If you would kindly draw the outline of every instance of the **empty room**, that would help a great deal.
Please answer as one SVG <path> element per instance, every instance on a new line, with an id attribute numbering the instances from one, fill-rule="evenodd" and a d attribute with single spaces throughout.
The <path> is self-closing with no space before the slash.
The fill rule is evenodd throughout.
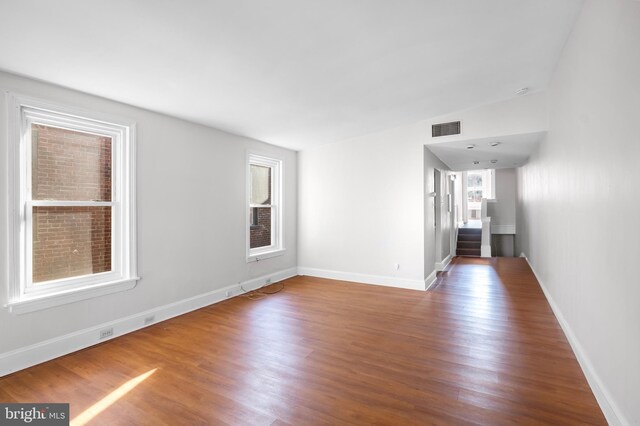
<path id="1" fill-rule="evenodd" d="M 640 129 L 640 0 L 291 0 L 79 1 L 0 0 L 0 425 L 540 425 L 640 425 L 640 278 L 634 265 L 640 258 Z"/>

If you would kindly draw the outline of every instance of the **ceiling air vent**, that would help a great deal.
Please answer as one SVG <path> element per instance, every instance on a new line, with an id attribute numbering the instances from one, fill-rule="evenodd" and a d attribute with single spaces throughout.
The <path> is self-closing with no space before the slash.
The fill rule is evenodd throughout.
<path id="1" fill-rule="evenodd" d="M 460 121 L 454 121 L 456 122 L 441 123 L 432 125 L 432 137 L 436 137 L 460 134 Z"/>

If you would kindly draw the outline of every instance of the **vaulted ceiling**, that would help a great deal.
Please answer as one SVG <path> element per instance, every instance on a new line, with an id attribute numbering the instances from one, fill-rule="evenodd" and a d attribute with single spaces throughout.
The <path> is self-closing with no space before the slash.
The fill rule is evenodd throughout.
<path id="1" fill-rule="evenodd" d="M 303 149 L 514 96 L 514 90 L 526 86 L 534 90 L 545 88 L 581 5 L 581 0 L 268 0 L 183 0 L 179 1 L 159 0 L 58 0 L 54 1 L 4 0 L 0 3 L 0 69 L 53 83 L 295 149 Z"/>

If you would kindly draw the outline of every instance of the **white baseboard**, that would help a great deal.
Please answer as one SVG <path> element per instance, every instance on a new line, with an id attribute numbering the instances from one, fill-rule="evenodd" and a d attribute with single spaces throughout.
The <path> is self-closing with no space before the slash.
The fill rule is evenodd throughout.
<path id="1" fill-rule="evenodd" d="M 273 282 L 277 282 L 297 275 L 297 268 L 290 268 L 219 289 L 203 294 L 185 299 L 126 317 L 41 342 L 22 348 L 0 354 L 0 377 L 91 346 L 154 324 L 227 299 L 243 293 L 240 286 L 249 291 L 264 285 L 269 278 Z M 113 328 L 113 336 L 107 339 L 99 339 L 100 331 L 107 328 Z M 152 316 L 156 318 L 150 323 L 145 325 L 145 319 Z"/>
<path id="2" fill-rule="evenodd" d="M 437 272 L 435 269 L 425 280 L 425 288 L 427 291 L 431 289 L 436 282 L 437 280 Z"/>
<path id="3" fill-rule="evenodd" d="M 552 297 L 541 279 L 525 254 L 521 252 L 520 257 L 525 259 L 535 276 L 566 337 L 570 344 L 592 391 L 607 421 L 611 425 L 630 425 L 621 411 L 615 401 L 595 370 L 583 347 L 573 332 L 569 324 L 565 319 L 560 309 Z"/>
<path id="4" fill-rule="evenodd" d="M 441 262 L 436 262 L 435 267 L 436 269 L 434 270 L 439 271 L 444 271 L 451 261 L 453 257 L 452 254 L 450 254 Z"/>
<path id="5" fill-rule="evenodd" d="M 371 275 L 356 273 L 319 269 L 306 267 L 298 267 L 298 275 L 302 275 L 339 280 L 368 284 L 387 286 L 392 287 L 425 291 L 425 281 L 421 280 L 416 280 L 386 276 Z"/>

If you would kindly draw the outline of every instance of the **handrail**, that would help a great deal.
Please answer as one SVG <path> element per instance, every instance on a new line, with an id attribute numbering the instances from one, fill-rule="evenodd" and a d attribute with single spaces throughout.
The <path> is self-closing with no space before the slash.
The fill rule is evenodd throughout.
<path id="1" fill-rule="evenodd" d="M 481 220 L 482 226 L 481 249 L 481 257 L 491 257 L 491 218 L 487 216 L 487 199 L 482 197 L 481 202 Z"/>

